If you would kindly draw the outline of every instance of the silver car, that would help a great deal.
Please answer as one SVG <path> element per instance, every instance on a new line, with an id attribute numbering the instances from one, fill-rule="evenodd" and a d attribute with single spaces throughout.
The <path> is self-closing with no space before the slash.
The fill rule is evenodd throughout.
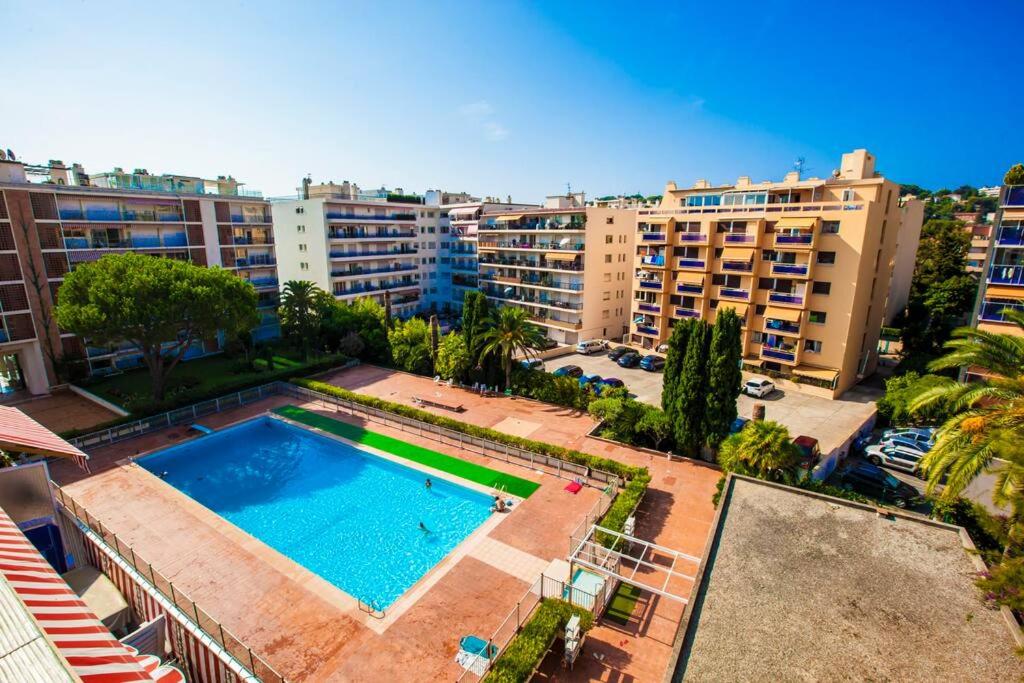
<path id="1" fill-rule="evenodd" d="M 873 464 L 911 473 L 920 476 L 920 461 L 924 454 L 923 451 L 903 445 L 883 444 L 869 446 L 866 450 L 865 457 Z"/>

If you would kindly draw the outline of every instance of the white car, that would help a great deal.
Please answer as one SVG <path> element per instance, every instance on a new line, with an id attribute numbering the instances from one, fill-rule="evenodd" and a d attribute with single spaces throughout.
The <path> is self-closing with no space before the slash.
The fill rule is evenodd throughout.
<path id="1" fill-rule="evenodd" d="M 891 445 L 880 444 L 871 446 L 866 449 L 865 456 L 872 464 L 888 467 L 918 475 L 919 471 L 919 466 L 923 453 L 916 449 L 900 445 Z"/>
<path id="2" fill-rule="evenodd" d="M 587 341 L 582 341 L 577 344 L 575 351 L 580 354 L 588 355 L 605 351 L 608 347 L 607 341 L 599 340 L 591 340 Z"/>
<path id="3" fill-rule="evenodd" d="M 754 378 L 746 381 L 742 388 L 743 393 L 756 398 L 762 398 L 770 394 L 775 391 L 775 386 L 770 380 L 763 378 Z"/>

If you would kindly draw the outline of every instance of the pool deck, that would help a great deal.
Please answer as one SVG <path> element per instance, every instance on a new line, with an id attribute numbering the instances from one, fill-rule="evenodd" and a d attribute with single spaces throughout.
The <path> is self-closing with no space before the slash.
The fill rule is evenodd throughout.
<path id="1" fill-rule="evenodd" d="M 540 488 L 512 512 L 486 524 L 429 573 L 379 622 L 357 610 L 354 599 L 240 530 L 138 466 L 117 465 L 118 461 L 191 438 L 185 427 L 172 428 L 91 452 L 93 474 L 87 475 L 61 462 L 52 467 L 53 478 L 119 537 L 291 681 L 352 680 L 455 680 L 462 670 L 454 661 L 460 636 L 474 634 L 488 638 L 551 559 L 566 557 L 569 536 L 600 494 L 589 488 L 574 496 L 562 490 L 566 481 L 439 444 L 427 439 L 283 397 L 276 397 L 203 419 L 203 424 L 217 429 L 287 403 L 540 483 Z M 522 399 L 486 398 L 458 389 L 440 389 L 429 379 L 371 366 L 360 366 L 321 378 L 358 392 L 412 405 L 412 397 L 454 391 L 468 410 L 456 416 L 437 408 L 437 414 L 649 467 L 654 478 L 638 517 L 638 536 L 695 555 L 702 554 L 714 513 L 710 500 L 720 473 L 697 463 L 668 460 L 650 453 L 586 437 L 595 422 L 587 415 Z M 673 634 L 683 611 L 680 603 L 644 595 L 628 627 L 600 624 L 589 636 L 587 651 L 603 655 L 601 660 L 587 655 L 570 675 L 547 662 L 541 677 L 563 680 L 641 681 L 660 680 L 670 659 Z"/>

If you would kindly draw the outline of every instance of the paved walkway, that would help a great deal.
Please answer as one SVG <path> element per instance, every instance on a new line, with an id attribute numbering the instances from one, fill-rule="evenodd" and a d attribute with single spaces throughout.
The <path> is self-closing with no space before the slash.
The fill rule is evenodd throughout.
<path id="1" fill-rule="evenodd" d="M 319 379 L 357 392 L 413 406 L 412 397 L 435 396 L 463 404 L 468 409 L 456 418 L 465 422 L 500 430 L 514 423 L 516 434 L 649 468 L 653 479 L 637 517 L 637 536 L 697 557 L 702 556 L 715 511 L 710 502 L 721 473 L 717 469 L 688 460 L 671 460 L 652 453 L 586 436 L 597 423 L 587 414 L 520 398 L 483 397 L 466 390 L 436 386 L 431 379 L 363 364 Z M 683 611 L 683 604 L 645 593 L 627 627 L 604 623 L 595 628 L 588 639 L 588 655 L 569 676 L 554 662 L 544 663 L 551 680 L 660 681 L 670 661 L 672 642 Z M 452 417 L 446 410 L 429 409 L 436 414 Z M 569 548 L 563 546 L 557 556 L 565 558 Z"/>

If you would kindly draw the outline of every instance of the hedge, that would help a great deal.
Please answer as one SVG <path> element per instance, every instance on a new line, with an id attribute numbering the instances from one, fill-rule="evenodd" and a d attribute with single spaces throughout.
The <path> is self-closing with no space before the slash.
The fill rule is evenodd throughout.
<path id="1" fill-rule="evenodd" d="M 580 619 L 581 631 L 586 633 L 593 625 L 593 615 L 588 611 L 560 599 L 548 598 L 543 600 L 533 615 L 493 665 L 485 680 L 494 683 L 523 683 L 529 680 L 536 668 L 540 665 L 555 639 L 564 629 L 572 615 L 578 615 Z"/>
<path id="2" fill-rule="evenodd" d="M 352 392 L 346 389 L 319 381 L 299 378 L 291 380 L 293 384 L 321 393 L 373 408 L 421 421 L 478 438 L 482 438 L 560 459 L 618 475 L 627 481 L 625 487 L 618 493 L 599 525 L 608 529 L 621 532 L 627 519 L 644 495 L 651 479 L 646 467 L 629 466 L 616 461 L 546 443 L 510 435 L 488 428 L 473 425 L 405 405 Z M 609 548 L 617 538 L 609 534 L 599 534 L 597 540 Z"/>
<path id="3" fill-rule="evenodd" d="M 159 402 L 149 402 L 144 408 L 131 412 L 128 416 L 122 417 L 86 428 L 69 430 L 58 435 L 67 440 L 86 434 L 132 422 L 137 420 L 216 398 L 220 398 L 230 394 L 277 381 L 287 381 L 298 375 L 316 374 L 344 364 L 350 360 L 346 355 L 335 355 L 313 363 L 271 371 L 263 372 L 256 376 L 236 382 L 227 382 L 201 392 L 185 392 L 171 399 Z"/>

